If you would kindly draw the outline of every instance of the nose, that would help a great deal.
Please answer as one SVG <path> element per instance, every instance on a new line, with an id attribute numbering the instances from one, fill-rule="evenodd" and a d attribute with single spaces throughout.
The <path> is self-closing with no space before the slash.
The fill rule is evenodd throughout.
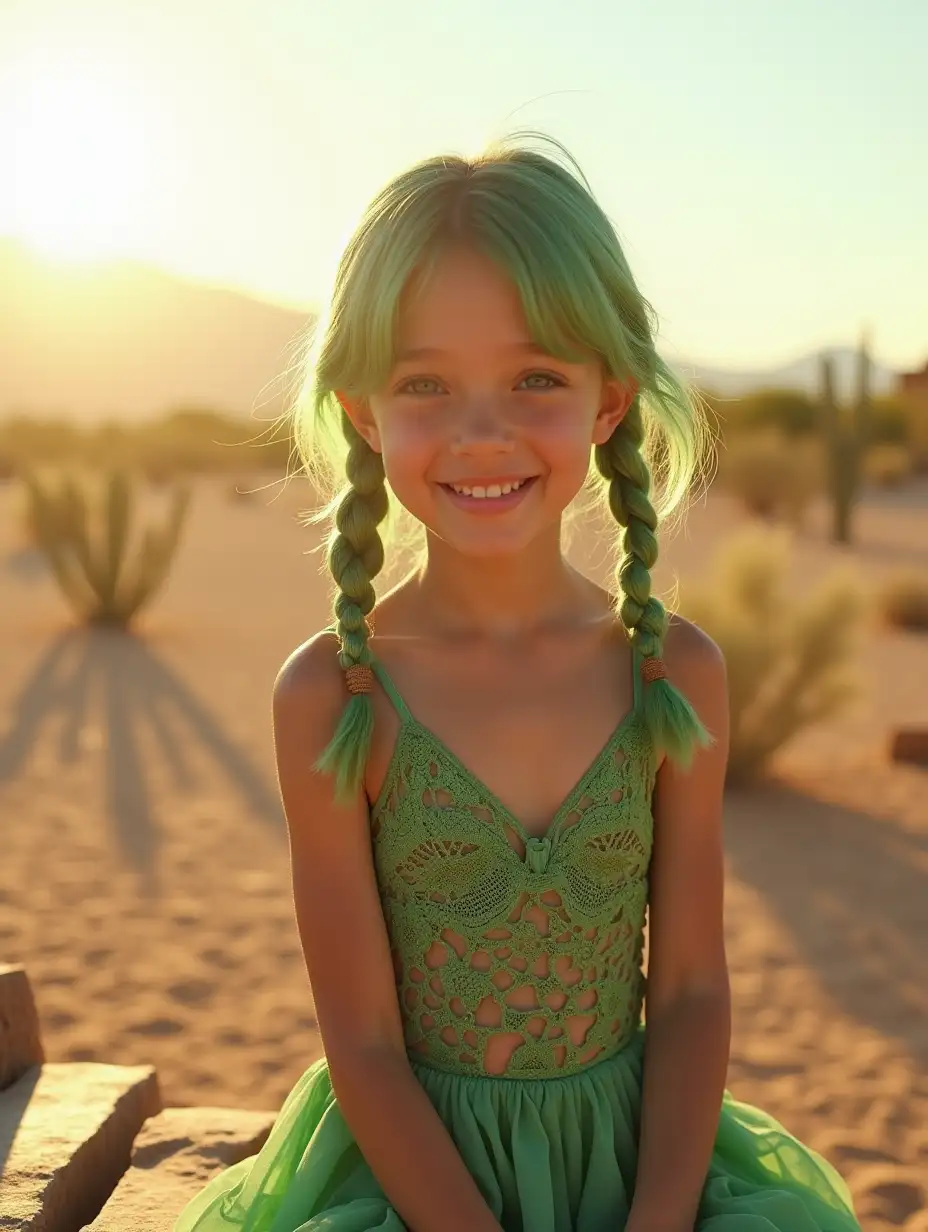
<path id="1" fill-rule="evenodd" d="M 510 427 L 489 401 L 475 400 L 462 409 L 455 423 L 450 452 L 457 456 L 494 456 L 511 453 L 516 446 Z"/>

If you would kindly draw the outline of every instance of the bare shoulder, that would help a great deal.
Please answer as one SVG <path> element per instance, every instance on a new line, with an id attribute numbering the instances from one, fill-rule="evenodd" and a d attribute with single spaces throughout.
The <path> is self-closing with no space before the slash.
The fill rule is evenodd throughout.
<path id="1" fill-rule="evenodd" d="M 720 647 L 707 633 L 691 621 L 675 614 L 670 617 L 664 643 L 663 656 L 670 679 L 694 704 L 704 702 L 711 706 L 727 697 L 727 680 L 725 659 Z"/>
<path id="2" fill-rule="evenodd" d="M 279 787 L 289 834 L 294 906 L 322 1038 L 336 1088 L 350 1083 L 358 1050 L 386 1048 L 400 1057 L 405 1056 L 393 968 L 372 856 L 367 800 L 361 788 L 348 803 L 335 799 L 333 775 L 318 771 L 316 764 L 335 733 L 349 697 L 337 656 L 338 640 L 327 630 L 307 640 L 289 655 L 278 672 L 273 691 L 274 739 Z"/>
<path id="3" fill-rule="evenodd" d="M 275 694 L 279 691 L 286 696 L 292 696 L 294 692 L 302 692 L 307 689 L 336 692 L 343 679 L 337 656 L 339 644 L 336 634 L 327 628 L 315 634 L 302 643 L 289 654 L 279 669 L 274 686 Z"/>
<path id="4" fill-rule="evenodd" d="M 282 726 L 299 729 L 308 751 L 322 750 L 330 740 L 347 700 L 344 674 L 338 661 L 339 641 L 333 632 L 325 630 L 314 635 L 291 652 L 280 667 L 273 685 L 273 704 L 275 731 L 279 733 Z"/>
<path id="5" fill-rule="evenodd" d="M 288 820 L 292 824 L 295 818 L 300 826 L 321 824 L 321 818 L 335 808 L 333 776 L 316 772 L 316 764 L 331 743 L 350 697 L 338 659 L 339 639 L 330 631 L 323 631 L 314 635 L 290 653 L 279 669 L 272 689 L 272 727 L 279 783 Z M 358 807 L 365 802 L 359 794 Z"/>

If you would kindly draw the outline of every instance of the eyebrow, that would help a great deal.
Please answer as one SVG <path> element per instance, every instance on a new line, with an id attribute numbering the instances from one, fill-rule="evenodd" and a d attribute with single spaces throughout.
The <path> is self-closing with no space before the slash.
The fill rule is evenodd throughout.
<path id="1" fill-rule="evenodd" d="M 447 358 L 450 353 L 440 348 L 428 347 L 420 347 L 418 348 L 408 348 L 397 353 L 395 360 L 396 364 L 426 359 L 436 359 Z M 526 343 L 519 343 L 506 349 L 511 353 L 544 356 L 551 354 L 538 344 L 531 342 Z"/>

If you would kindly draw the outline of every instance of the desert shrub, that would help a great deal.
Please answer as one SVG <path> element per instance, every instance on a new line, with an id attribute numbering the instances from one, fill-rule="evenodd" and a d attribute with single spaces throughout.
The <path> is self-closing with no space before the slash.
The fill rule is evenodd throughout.
<path id="1" fill-rule="evenodd" d="M 23 476 L 26 526 L 46 559 L 64 595 L 80 621 L 127 627 L 165 580 L 176 551 L 189 506 L 190 489 L 178 488 L 166 519 L 160 527 L 146 526 L 138 543 L 131 544 L 133 513 L 138 497 L 138 488 L 123 471 L 114 471 L 103 477 L 80 477 L 74 472 L 40 478 L 37 472 L 27 471 Z"/>
<path id="2" fill-rule="evenodd" d="M 271 470 L 286 472 L 294 444 L 288 430 L 282 431 L 279 422 L 267 425 L 213 411 L 178 411 L 160 419 L 133 424 L 113 422 L 81 427 L 65 421 L 27 419 L 22 416 L 0 422 L 0 458 L 8 459 L 9 468 L 15 473 L 50 465 L 85 466 L 100 472 L 117 470 L 137 473 L 161 484 L 181 476 L 242 473 Z"/>
<path id="3" fill-rule="evenodd" d="M 718 400 L 716 405 L 727 438 L 734 434 L 745 432 L 753 433 L 764 430 L 791 437 L 810 434 L 820 428 L 820 411 L 814 399 L 798 391 L 770 389 L 756 392 L 737 399 Z"/>
<path id="4" fill-rule="evenodd" d="M 781 434 L 774 432 L 752 432 L 729 440 L 719 454 L 718 478 L 721 485 L 741 501 L 749 512 L 765 518 L 780 518 L 797 525 L 801 524 L 809 504 L 825 487 L 824 464 L 821 449 L 812 441 L 787 441 Z"/>
<path id="5" fill-rule="evenodd" d="M 71 422 L 56 419 L 37 420 L 25 415 L 13 415 L 0 422 L 0 449 L 18 473 L 30 466 L 45 466 L 69 461 L 79 465 L 85 452 L 85 434 Z"/>
<path id="6" fill-rule="evenodd" d="M 881 612 L 889 624 L 905 629 L 919 631 L 928 631 L 928 571 L 912 569 L 898 571 L 889 577 L 880 589 L 879 599 Z"/>
<path id="7" fill-rule="evenodd" d="M 279 424 L 261 427 L 249 421 L 212 412 L 195 410 L 175 412 L 150 425 L 139 445 L 139 454 L 146 466 L 153 465 L 177 474 L 194 473 L 219 475 L 269 469 L 286 470 L 293 444 L 290 432 L 281 433 Z"/>
<path id="8" fill-rule="evenodd" d="M 901 485 L 913 474 L 914 462 L 911 452 L 905 445 L 884 443 L 873 446 L 864 456 L 863 467 L 864 476 L 867 481 L 879 487 L 892 487 Z"/>
<path id="9" fill-rule="evenodd" d="M 85 430 L 81 448 L 81 456 L 88 462 L 92 460 L 95 469 L 107 471 L 122 470 L 132 466 L 135 460 L 137 451 L 136 444 L 138 433 L 138 427 L 111 422 L 89 427 Z"/>
<path id="10" fill-rule="evenodd" d="M 838 712 L 857 691 L 853 659 L 868 611 L 863 589 L 850 573 L 838 568 L 811 590 L 804 585 L 799 592 L 790 576 L 789 538 L 784 531 L 752 527 L 731 538 L 719 551 L 704 583 L 682 587 L 680 611 L 704 629 L 719 645 L 727 661 L 731 714 L 730 781 L 745 781 L 761 773 L 772 754 L 804 728 Z"/>
<path id="11" fill-rule="evenodd" d="M 723 397 L 710 391 L 699 391 L 719 423 L 722 434 L 726 440 L 738 435 L 763 430 L 774 431 L 790 438 L 821 436 L 825 430 L 819 398 L 792 390 L 767 389 L 738 398 Z M 874 444 L 887 443 L 905 445 L 910 439 L 910 415 L 902 401 L 895 395 L 876 395 L 871 397 L 867 419 L 867 439 Z"/>

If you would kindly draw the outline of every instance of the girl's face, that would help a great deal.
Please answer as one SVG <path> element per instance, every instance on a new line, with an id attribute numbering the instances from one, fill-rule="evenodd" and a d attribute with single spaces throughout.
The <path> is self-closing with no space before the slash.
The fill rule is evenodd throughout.
<path id="1" fill-rule="evenodd" d="M 606 442 L 634 398 L 635 386 L 604 380 L 600 362 L 566 363 L 533 346 L 515 286 L 490 260 L 469 250 L 452 250 L 443 257 L 426 285 L 402 300 L 396 362 L 385 385 L 365 401 L 340 400 L 360 433 L 383 458 L 386 475 L 398 500 L 435 535 L 467 555 L 496 556 L 521 552 L 546 529 L 559 528 L 561 515 L 582 486 L 588 473 L 591 445 Z"/>

